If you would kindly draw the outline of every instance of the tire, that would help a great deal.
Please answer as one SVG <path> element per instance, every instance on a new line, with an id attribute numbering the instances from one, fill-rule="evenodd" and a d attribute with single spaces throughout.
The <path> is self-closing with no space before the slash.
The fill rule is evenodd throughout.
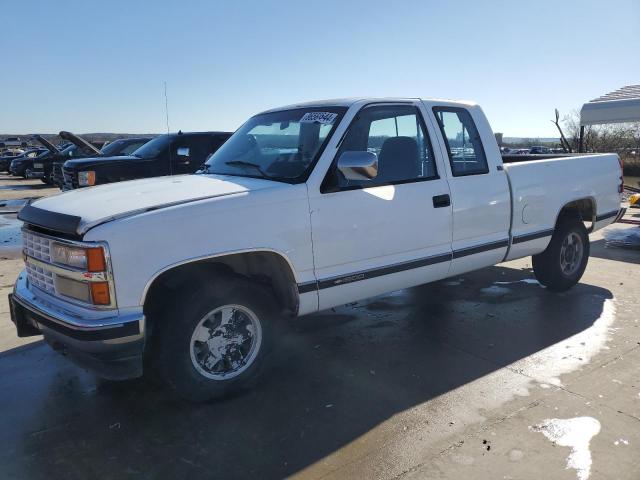
<path id="1" fill-rule="evenodd" d="M 547 249 L 543 252 L 532 257 L 533 270 L 538 281 L 550 290 L 556 292 L 563 292 L 575 285 L 581 278 L 586 268 L 590 251 L 590 247 L 588 233 L 583 223 L 578 217 L 570 216 L 563 216 L 559 220 Z"/>
<path id="2" fill-rule="evenodd" d="M 151 360 L 162 380 L 182 398 L 195 402 L 202 402 L 220 398 L 236 393 L 255 380 L 264 369 L 274 336 L 276 309 L 275 303 L 266 289 L 243 278 L 235 277 L 220 277 L 204 282 L 197 289 L 190 288 L 188 293 L 184 291 L 163 313 L 156 330 Z"/>

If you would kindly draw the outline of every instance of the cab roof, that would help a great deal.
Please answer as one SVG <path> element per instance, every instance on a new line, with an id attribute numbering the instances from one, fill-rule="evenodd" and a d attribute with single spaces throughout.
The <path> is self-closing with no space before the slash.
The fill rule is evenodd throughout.
<path id="1" fill-rule="evenodd" d="M 271 109 L 259 113 L 268 113 L 299 108 L 335 107 L 350 107 L 357 103 L 400 102 L 412 102 L 418 100 L 429 102 L 434 102 L 452 104 L 458 104 L 468 106 L 472 106 L 476 103 L 462 100 L 449 100 L 430 98 L 408 97 L 351 97 L 344 98 L 321 100 L 297 103 Z"/>

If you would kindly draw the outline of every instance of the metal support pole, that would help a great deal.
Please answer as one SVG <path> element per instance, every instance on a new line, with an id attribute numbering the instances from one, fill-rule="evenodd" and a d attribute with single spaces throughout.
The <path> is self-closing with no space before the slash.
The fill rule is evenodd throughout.
<path id="1" fill-rule="evenodd" d="M 581 125 L 580 127 L 579 142 L 578 152 L 581 153 L 585 152 L 584 151 L 584 132 L 585 128 L 584 125 Z"/>

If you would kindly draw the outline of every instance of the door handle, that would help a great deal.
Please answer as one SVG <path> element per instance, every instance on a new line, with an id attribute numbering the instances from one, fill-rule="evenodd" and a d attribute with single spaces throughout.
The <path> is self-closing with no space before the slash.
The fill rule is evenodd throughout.
<path id="1" fill-rule="evenodd" d="M 433 197 L 433 204 L 434 208 L 439 208 L 446 207 L 450 206 L 451 203 L 449 194 L 445 194 L 441 195 L 438 195 Z"/>

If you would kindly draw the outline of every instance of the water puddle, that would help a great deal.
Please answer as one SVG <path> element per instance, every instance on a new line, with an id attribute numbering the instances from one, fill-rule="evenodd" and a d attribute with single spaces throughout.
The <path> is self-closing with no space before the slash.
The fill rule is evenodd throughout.
<path id="1" fill-rule="evenodd" d="M 491 296 L 501 296 L 506 295 L 512 292 L 512 290 L 508 288 L 497 285 L 492 285 L 492 286 L 480 289 L 480 292 L 486 295 Z"/>
<path id="2" fill-rule="evenodd" d="M 0 186 L 0 190 L 25 190 L 34 189 L 34 186 L 35 185 L 22 185 L 16 184 L 18 185 L 6 185 Z M 44 188 L 39 186 L 38 184 L 35 188 Z"/>
<path id="3" fill-rule="evenodd" d="M 0 200 L 0 214 L 17 213 L 20 209 L 24 207 L 28 201 L 32 200 L 39 197 L 31 197 L 33 198 L 14 199 L 4 200 Z"/>
<path id="4" fill-rule="evenodd" d="M 22 237 L 21 230 L 23 222 L 13 217 L 4 215 L 6 216 L 0 216 L 0 251 L 4 251 L 19 250 L 22 245 Z"/>
<path id="5" fill-rule="evenodd" d="M 527 279 L 523 279 L 514 281 L 498 281 L 494 282 L 494 285 L 509 285 L 521 283 L 533 285 L 540 285 L 540 284 L 536 279 L 528 278 Z"/>

